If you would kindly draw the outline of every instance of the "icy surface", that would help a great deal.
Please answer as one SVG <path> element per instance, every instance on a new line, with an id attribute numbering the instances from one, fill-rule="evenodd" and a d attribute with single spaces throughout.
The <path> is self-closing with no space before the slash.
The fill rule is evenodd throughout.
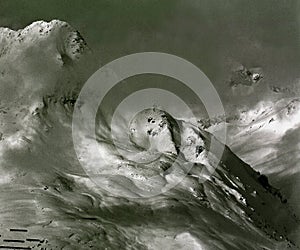
<path id="1" fill-rule="evenodd" d="M 259 102 L 255 107 L 250 109 L 246 108 L 239 111 L 235 117 L 227 118 L 228 130 L 229 134 L 228 139 L 228 143 L 234 152 L 242 159 L 251 165 L 254 169 L 259 171 L 264 174 L 268 175 L 272 184 L 281 189 L 297 213 L 299 214 L 300 208 L 299 192 L 300 170 L 299 160 L 300 122 L 300 98 L 284 98 L 276 102 L 266 101 Z M 217 134 L 218 128 L 218 123 L 216 118 L 216 122 L 212 123 L 208 129 L 212 132 Z"/>
<path id="2" fill-rule="evenodd" d="M 66 23 L 58 21 L 47 22 L 36 22 L 20 31 L 13 31 L 3 27 L 0 32 L 0 67 L 2 71 L 0 77 L 0 156 L 0 214 L 1 236 L 8 238 L 17 237 L 9 228 L 26 228 L 27 232 L 18 234 L 19 237 L 38 238 L 41 242 L 14 243 L 18 246 L 33 246 L 50 249 L 234 249 L 279 249 L 297 249 L 295 232 L 299 221 L 280 192 L 271 186 L 266 177 L 262 176 L 241 160 L 227 147 L 217 169 L 212 176 L 208 175 L 210 167 L 216 162 L 212 153 L 208 153 L 211 134 L 187 122 L 176 120 L 162 111 L 146 110 L 134 118 L 123 133 L 131 134 L 131 139 L 118 142 L 124 149 L 132 149 L 135 145 L 146 156 L 150 152 L 159 152 L 161 157 L 150 163 L 141 163 L 132 159 L 120 160 L 118 165 L 102 166 L 107 169 L 107 180 L 114 191 L 114 195 L 95 185 L 82 169 L 74 151 L 71 132 L 72 112 L 76 96 L 87 75 L 84 65 L 87 46 L 78 33 Z M 193 162 L 194 166 L 181 183 L 171 190 L 150 198 L 143 198 L 142 188 L 169 185 L 177 176 L 167 171 L 175 155 L 184 154 L 178 167 L 184 171 L 184 162 Z M 156 183 L 148 183 L 148 175 L 154 172 L 160 176 Z M 102 134 L 106 147 L 109 157 L 111 139 Z M 89 148 L 89 138 L 83 138 L 83 151 Z M 126 192 L 135 192 L 140 198 L 127 198 Z M 183 146 L 182 152 L 178 152 L 179 141 Z M 136 173 L 141 178 L 137 178 L 127 173 Z M 187 140 L 178 140 L 177 133 Z"/>

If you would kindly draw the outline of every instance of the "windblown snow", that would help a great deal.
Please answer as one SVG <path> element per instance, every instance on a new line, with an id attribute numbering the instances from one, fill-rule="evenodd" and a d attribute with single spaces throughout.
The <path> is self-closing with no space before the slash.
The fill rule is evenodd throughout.
<path id="1" fill-rule="evenodd" d="M 95 184 L 84 171 L 78 160 L 73 147 L 72 134 L 72 111 L 81 87 L 91 72 L 92 65 L 89 61 L 91 51 L 80 34 L 65 22 L 55 20 L 48 23 L 41 21 L 35 22 L 22 30 L 14 31 L 7 28 L 0 29 L 0 197 L 0 246 L 8 246 L 4 239 L 23 238 L 25 242 L 15 242 L 13 246 L 41 249 L 228 249 L 279 249 L 298 249 L 299 240 L 295 234 L 300 221 L 281 192 L 270 185 L 267 177 L 255 171 L 226 147 L 221 160 L 216 160 L 209 147 L 213 135 L 194 124 L 176 118 L 161 110 L 150 108 L 140 113 L 129 122 L 127 128 L 120 127 L 120 133 L 128 135 L 128 140 L 118 141 L 117 147 L 127 153 L 128 159 L 120 156 L 117 165 L 115 161 L 99 163 L 99 172 L 103 171 L 103 187 Z M 107 157 L 117 151 L 110 151 L 112 140 L 104 132 L 106 128 L 100 127 L 98 132 L 100 149 L 106 150 Z M 150 189 L 158 189 L 170 185 L 178 178 L 177 173 L 183 173 L 186 177 L 175 187 L 150 198 L 143 194 Z M 89 138 L 82 138 L 82 158 L 89 149 Z M 187 172 L 186 163 L 192 163 L 192 169 Z M 23 233 L 10 230 L 15 228 L 25 229 Z M 176 157 L 180 160 L 170 169 Z M 240 129 L 239 133 L 247 133 L 247 129 Z M 212 169 L 216 169 L 213 174 L 209 174 Z M 158 178 L 150 179 L 155 174 Z M 93 160 L 87 157 L 86 161 Z"/>

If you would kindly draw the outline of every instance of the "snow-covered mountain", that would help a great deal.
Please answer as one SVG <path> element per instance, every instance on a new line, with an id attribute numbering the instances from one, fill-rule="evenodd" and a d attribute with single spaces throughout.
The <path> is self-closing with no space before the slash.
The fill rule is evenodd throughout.
<path id="1" fill-rule="evenodd" d="M 106 188 L 98 187 L 84 172 L 74 151 L 72 137 L 72 111 L 81 86 L 89 75 L 93 66 L 89 61 L 89 50 L 80 34 L 65 22 L 53 21 L 49 23 L 37 21 L 19 32 L 4 28 L 0 30 L 0 91 L 0 174 L 0 219 L 1 231 L 0 246 L 36 247 L 35 249 L 228 249 L 299 249 L 296 234 L 299 224 L 299 220 L 283 195 L 269 184 L 267 177 L 258 173 L 226 147 L 219 163 L 214 157 L 214 152 L 208 152 L 213 135 L 186 121 L 177 120 L 161 110 L 146 110 L 133 119 L 126 129 L 120 127 L 120 133 L 127 134 L 131 140 L 118 141 L 123 150 L 135 148 L 144 157 L 151 153 L 159 152 L 161 156 L 148 163 L 135 158 L 123 159 L 116 165 L 113 161 L 109 166 L 99 162 L 100 172 L 105 169 L 106 181 L 114 192 L 108 192 Z M 178 172 L 186 174 L 185 178 L 172 189 L 149 198 L 143 197 L 143 189 L 163 187 L 176 181 Z M 98 147 L 109 151 L 111 139 L 103 133 Z M 83 152 L 88 149 L 90 138 L 83 138 Z M 154 183 L 149 183 L 149 173 L 159 176 Z M 176 156 L 181 160 L 174 168 L 170 168 Z M 190 171 L 185 171 L 186 162 L 194 164 Z M 129 192 L 138 195 L 139 199 L 127 197 Z M 178 132 L 182 137 L 180 144 L 176 137 Z M 208 174 L 211 168 L 217 168 L 212 175 Z M 248 130 L 240 130 L 239 138 Z M 16 238 L 20 241 L 9 241 Z"/>
<path id="2" fill-rule="evenodd" d="M 241 110 L 233 117 L 227 118 L 228 132 L 227 142 L 231 149 L 242 159 L 249 164 L 256 170 L 268 176 L 272 184 L 281 189 L 298 214 L 300 210 L 300 202 L 298 193 L 300 177 L 299 153 L 300 129 L 300 98 L 285 98 L 275 102 L 269 101 L 263 101 L 259 103 L 253 108 L 250 109 L 246 108 Z M 218 119 L 210 124 L 208 130 L 215 134 L 218 134 L 221 119 Z"/>

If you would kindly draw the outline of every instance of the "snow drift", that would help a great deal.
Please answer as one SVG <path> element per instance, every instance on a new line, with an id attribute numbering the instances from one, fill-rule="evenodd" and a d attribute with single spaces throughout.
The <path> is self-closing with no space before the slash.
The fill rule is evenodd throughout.
<path id="1" fill-rule="evenodd" d="M 154 127 L 146 129 L 140 119 L 150 119 L 148 111 L 136 119 L 122 132 L 129 134 L 133 131 L 142 131 L 147 134 L 131 135 L 132 142 L 126 140 L 118 142 L 120 147 L 127 149 L 135 143 L 143 155 L 143 148 L 151 148 L 153 153 L 160 152 L 160 157 L 148 164 L 135 160 L 134 156 L 129 160 L 119 161 L 119 165 L 112 164 L 106 167 L 108 171 L 106 179 L 114 190 L 114 194 L 96 185 L 86 174 L 79 163 L 73 148 L 72 135 L 72 110 L 81 86 L 90 74 L 88 55 L 90 51 L 80 34 L 66 23 L 56 20 L 49 23 L 43 22 L 36 22 L 22 30 L 13 31 L 3 27 L 0 31 L 0 66 L 1 70 L 0 81 L 0 130 L 1 134 L 0 147 L 0 189 L 0 222 L 2 239 L 23 238 L 35 238 L 39 241 L 13 242 L 14 246 L 56 249 L 232 249 L 297 249 L 297 240 L 294 235 L 299 221 L 280 192 L 269 184 L 267 177 L 261 175 L 240 159 L 227 146 L 220 162 L 215 166 L 213 152 L 208 152 L 211 134 L 185 121 L 180 121 L 167 115 L 162 111 L 155 111 L 154 115 L 162 115 L 162 129 L 156 131 Z M 177 167 L 184 171 L 184 162 L 193 162 L 193 167 L 176 187 L 151 198 L 144 198 L 141 191 L 146 186 L 164 185 L 173 181 L 176 176 L 167 171 L 173 156 L 181 153 L 183 157 Z M 186 133 L 183 152 L 177 152 L 178 141 L 174 135 L 179 132 L 176 124 Z M 147 183 L 149 171 L 154 171 L 161 178 L 155 183 Z M 98 131 L 101 138 L 106 140 L 106 145 L 111 143 L 103 127 Z M 128 191 L 137 194 L 140 198 L 127 198 Z M 211 166 L 217 167 L 213 175 L 206 175 Z M 88 138 L 83 138 L 84 150 L 89 147 Z M 24 228 L 24 233 L 9 230 L 14 228 Z M 140 178 L 134 178 L 130 173 L 137 173 Z M 120 123 L 120 132 L 124 128 Z M 4 246 L 8 243 L 0 242 Z"/>

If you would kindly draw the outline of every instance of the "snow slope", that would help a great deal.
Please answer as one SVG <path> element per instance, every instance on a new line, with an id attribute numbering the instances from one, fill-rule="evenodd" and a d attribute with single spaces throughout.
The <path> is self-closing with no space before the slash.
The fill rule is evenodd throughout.
<path id="1" fill-rule="evenodd" d="M 100 170 L 106 169 L 106 179 L 114 192 L 109 192 L 104 188 L 95 185 L 83 170 L 74 151 L 72 137 L 72 112 L 78 91 L 90 73 L 87 67 L 89 50 L 80 35 L 66 23 L 56 20 L 49 23 L 43 22 L 36 22 L 20 31 L 12 31 L 6 28 L 0 30 L 0 67 L 2 71 L 0 78 L 0 129 L 1 133 L 0 148 L 0 215 L 1 234 L 0 245 L 28 246 L 37 249 L 226 249 L 298 249 L 295 233 L 300 222 L 281 193 L 270 185 L 266 177 L 261 175 L 240 159 L 227 146 L 214 174 L 206 174 L 216 162 L 213 152 L 208 152 L 211 134 L 185 121 L 177 120 L 160 111 L 153 111 L 156 118 L 164 114 L 162 129 L 149 131 L 145 127 L 149 118 L 149 113 L 143 113 L 126 128 L 120 124 L 120 132 L 129 136 L 133 128 L 147 133 L 136 136 L 132 135 L 132 142 L 124 140 L 117 143 L 125 150 L 134 149 L 147 156 L 150 152 L 140 149 L 145 146 L 144 141 L 150 140 L 151 153 L 159 151 L 161 156 L 150 163 L 141 162 L 137 159 L 122 159 L 116 164 L 105 165 L 99 162 Z M 151 187 L 155 188 L 167 185 L 176 179 L 178 171 L 186 174 L 185 179 L 172 189 L 151 198 L 143 197 L 143 189 Z M 98 134 L 103 140 L 99 142 L 99 147 L 109 151 L 111 140 L 106 134 Z M 178 142 L 171 133 L 182 133 L 185 140 L 181 142 L 183 151 L 178 153 Z M 22 239 L 34 238 L 40 240 L 9 243 L 5 239 L 17 238 Z M 149 183 L 149 174 L 154 173 L 161 177 L 154 183 Z M 175 169 L 171 169 L 172 159 L 180 155 L 180 160 Z M 89 138 L 83 138 L 83 152 L 89 149 Z M 193 168 L 187 173 L 184 166 L 186 162 L 193 162 Z M 22 228 L 28 230 L 23 232 L 9 231 L 14 228 Z M 127 193 L 134 193 L 139 199 L 128 197 Z M 175 126 L 174 121 L 179 124 L 180 132 Z"/>
<path id="2" fill-rule="evenodd" d="M 300 98 L 285 98 L 275 102 L 270 102 L 263 101 L 255 106 L 254 108 L 241 110 L 234 118 L 227 119 L 228 131 L 229 134 L 227 143 L 238 156 L 246 162 L 250 164 L 254 169 L 268 176 L 272 184 L 281 189 L 283 194 L 288 198 L 290 204 L 294 207 L 295 211 L 299 214 L 300 208 L 300 202 L 298 193 L 299 189 L 300 173 L 299 157 L 300 125 Z M 210 131 L 217 134 L 219 124 L 209 127 Z"/>

